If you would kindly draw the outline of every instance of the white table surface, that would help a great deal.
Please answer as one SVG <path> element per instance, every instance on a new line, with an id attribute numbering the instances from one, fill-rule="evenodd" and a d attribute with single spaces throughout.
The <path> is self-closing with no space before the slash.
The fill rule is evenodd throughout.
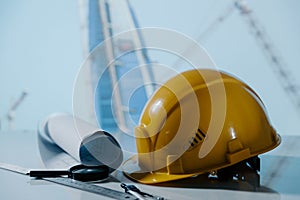
<path id="1" fill-rule="evenodd" d="M 98 184 L 104 187 L 111 188 L 116 190 L 123 191 L 119 181 L 136 185 L 140 190 L 170 199 L 273 199 L 300 199 L 300 175 L 299 171 L 300 167 L 300 137 L 290 137 L 286 136 L 279 147 L 272 151 L 261 156 L 261 172 L 260 177 L 261 187 L 260 191 L 246 191 L 238 188 L 232 189 L 212 188 L 200 179 L 187 180 L 164 186 L 145 185 L 136 183 L 129 180 L 119 171 L 114 173 L 115 180 L 111 179 L 109 181 Z M 36 180 L 29 177 L 3 170 L 0 170 L 0 199 L 28 199 L 33 200 L 37 199 L 48 200 L 54 200 L 67 199 L 77 200 L 110 199 L 109 198 L 41 180 Z M 38 144 L 38 139 L 36 131 L 22 131 L 8 132 L 2 131 L 0 134 L 0 162 L 15 164 L 31 169 L 38 168 L 45 168 L 45 164 L 41 156 Z"/>

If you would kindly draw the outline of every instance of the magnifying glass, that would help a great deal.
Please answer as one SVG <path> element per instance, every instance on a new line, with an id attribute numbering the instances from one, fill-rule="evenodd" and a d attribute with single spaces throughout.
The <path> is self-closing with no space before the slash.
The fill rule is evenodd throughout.
<path id="1" fill-rule="evenodd" d="M 31 177 L 40 178 L 50 178 L 55 177 L 66 176 L 69 178 L 80 181 L 87 182 L 103 181 L 107 179 L 109 176 L 109 167 L 105 165 L 95 166 L 87 166 L 80 164 L 81 165 L 76 165 L 67 170 L 32 170 L 13 165 L 4 163 L 0 163 L 0 168 L 25 175 L 27 175 Z"/>
<path id="2" fill-rule="evenodd" d="M 45 178 L 63 176 L 67 176 L 72 179 L 86 182 L 95 181 L 99 181 L 107 179 L 109 176 L 109 167 L 104 165 L 96 166 L 75 165 L 68 170 L 30 170 L 28 175 L 31 177 L 41 178 Z"/>

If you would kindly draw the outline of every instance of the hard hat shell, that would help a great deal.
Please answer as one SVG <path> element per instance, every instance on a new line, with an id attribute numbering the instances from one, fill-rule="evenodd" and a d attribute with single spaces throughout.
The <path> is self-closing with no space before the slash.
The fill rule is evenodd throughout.
<path id="1" fill-rule="evenodd" d="M 124 174 L 141 183 L 151 184 L 180 179 L 218 170 L 224 168 L 273 149 L 280 144 L 280 137 L 271 126 L 262 101 L 254 91 L 244 83 L 230 75 L 216 70 L 202 69 L 196 69 L 181 73 L 172 78 L 157 90 L 145 107 L 138 126 L 135 129 L 135 134 L 138 154 L 124 163 Z M 134 164 L 138 165 L 138 169 L 130 169 Z"/>

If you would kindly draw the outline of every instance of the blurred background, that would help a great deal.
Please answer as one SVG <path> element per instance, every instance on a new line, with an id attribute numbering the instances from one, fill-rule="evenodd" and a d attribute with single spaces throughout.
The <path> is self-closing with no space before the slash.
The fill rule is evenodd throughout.
<path id="1" fill-rule="evenodd" d="M 300 81 L 298 77 L 300 73 L 299 63 L 300 41 L 300 0 L 248 0 L 249 11 L 235 6 L 233 0 L 189 0 L 185 1 L 175 0 L 155 0 L 149 1 L 130 0 L 141 27 L 160 27 L 174 30 L 193 38 L 205 48 L 215 62 L 218 68 L 235 75 L 247 83 L 259 94 L 266 106 L 273 125 L 281 135 L 300 135 L 298 124 L 300 124 L 300 105 L 299 90 Z M 83 39 L 80 21 L 80 9 L 79 2 L 74 0 L 55 0 L 49 1 L 27 0 L 0 0 L 0 7 L 0 117 L 0 130 L 35 130 L 39 121 L 43 120 L 48 115 L 55 112 L 72 112 L 72 95 L 74 82 L 79 69 L 85 58 L 83 54 Z M 175 66 L 178 60 L 174 57 L 150 55 L 153 60 Z M 190 47 L 182 47 L 188 51 Z M 267 48 L 265 44 L 271 44 Z"/>

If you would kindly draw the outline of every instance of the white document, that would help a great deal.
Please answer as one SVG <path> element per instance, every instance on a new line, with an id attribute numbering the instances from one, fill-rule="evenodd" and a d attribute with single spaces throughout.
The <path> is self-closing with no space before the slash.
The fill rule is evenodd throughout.
<path id="1" fill-rule="evenodd" d="M 76 118 L 69 114 L 57 114 L 49 117 L 45 123 L 44 132 L 48 135 L 51 140 L 66 152 L 81 163 L 85 165 L 105 165 L 110 166 L 111 170 L 116 169 L 120 166 L 123 160 L 123 154 L 121 149 L 117 141 L 110 134 L 100 130 L 96 127 L 78 118 Z"/>

